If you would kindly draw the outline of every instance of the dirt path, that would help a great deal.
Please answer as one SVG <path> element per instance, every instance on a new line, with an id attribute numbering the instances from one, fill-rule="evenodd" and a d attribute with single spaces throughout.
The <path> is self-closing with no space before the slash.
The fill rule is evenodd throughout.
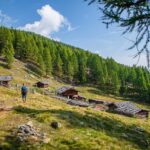
<path id="1" fill-rule="evenodd" d="M 13 110 L 13 107 L 7 107 L 5 108 L 0 108 L 0 119 L 4 118 L 5 116 L 9 114 L 9 112 Z"/>
<path id="2" fill-rule="evenodd" d="M 0 111 L 0 119 L 2 119 L 6 117 L 9 113 L 9 111 Z"/>

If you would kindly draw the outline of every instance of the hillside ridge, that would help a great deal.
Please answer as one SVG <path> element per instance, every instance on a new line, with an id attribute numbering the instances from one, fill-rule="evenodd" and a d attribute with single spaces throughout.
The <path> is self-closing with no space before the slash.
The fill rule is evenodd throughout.
<path id="1" fill-rule="evenodd" d="M 80 85 L 84 85 L 88 84 L 95 85 L 101 90 L 103 90 L 103 93 L 126 97 L 136 99 L 145 102 L 149 102 L 150 98 L 150 73 L 146 67 L 135 67 L 137 66 L 130 67 L 116 63 L 112 58 L 103 59 L 102 57 L 97 54 L 94 54 L 88 51 L 85 51 L 79 48 L 74 47 L 64 44 L 60 42 L 53 41 L 47 38 L 40 36 L 36 34 L 3 27 L 0 27 L 0 55 L 5 58 L 6 63 L 4 64 L 6 68 L 11 68 L 14 60 L 14 57 L 26 63 L 25 68 L 28 71 L 34 72 L 37 76 L 44 77 L 56 77 L 61 80 L 69 84 Z"/>

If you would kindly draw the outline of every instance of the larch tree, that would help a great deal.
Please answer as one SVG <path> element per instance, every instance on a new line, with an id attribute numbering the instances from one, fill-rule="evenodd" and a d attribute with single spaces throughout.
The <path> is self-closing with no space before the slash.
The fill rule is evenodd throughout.
<path id="1" fill-rule="evenodd" d="M 144 52 L 146 52 L 148 67 L 150 67 L 150 48 L 149 50 L 150 42 L 150 1 L 148 0 L 84 0 L 89 2 L 89 5 L 93 3 L 97 3 L 99 9 L 102 13 L 103 14 L 102 18 L 102 22 L 106 24 L 107 27 L 112 24 L 117 24 L 121 27 L 125 29 L 124 30 L 123 34 L 134 32 L 136 33 L 136 37 L 133 41 L 132 39 L 133 44 L 129 49 L 137 48 L 137 54 L 136 52 L 135 57 L 139 56 Z"/>
<path id="2" fill-rule="evenodd" d="M 45 65 L 43 59 L 43 57 L 39 54 L 37 58 L 38 64 L 38 70 L 37 68 L 38 71 L 36 72 L 40 73 L 38 74 L 42 76 L 45 75 Z"/>
<path id="3" fill-rule="evenodd" d="M 81 52 L 79 56 L 78 54 L 79 69 L 78 76 L 80 83 L 85 83 L 87 80 L 87 76 L 86 71 L 87 67 L 86 69 L 87 58 L 85 54 L 86 53 Z"/>
<path id="4" fill-rule="evenodd" d="M 50 50 L 47 48 L 46 47 L 43 51 L 43 58 L 45 65 L 46 75 L 51 75 L 52 70 L 52 66 L 51 59 Z"/>
<path id="5" fill-rule="evenodd" d="M 73 77 L 74 81 L 78 81 L 78 70 L 79 68 L 78 61 L 77 57 L 75 53 L 73 53 L 70 59 L 71 59 L 73 70 Z"/>
<path id="6" fill-rule="evenodd" d="M 120 93 L 119 92 L 120 86 L 120 82 L 116 71 L 115 73 L 113 70 L 112 75 L 112 82 L 113 92 L 116 94 Z"/>
<path id="7" fill-rule="evenodd" d="M 54 63 L 54 74 L 59 77 L 62 77 L 63 73 L 63 67 L 62 69 L 63 64 L 62 60 L 59 54 L 58 52 Z"/>
<path id="8" fill-rule="evenodd" d="M 90 84 L 94 86 L 99 87 L 100 90 L 108 93 L 119 94 L 123 96 L 129 97 L 136 98 L 142 101 L 149 101 L 150 77 L 150 73 L 146 67 L 139 67 L 135 66 L 131 67 L 119 64 L 111 58 L 104 59 L 98 55 L 85 50 L 62 43 L 54 41 L 36 34 L 27 32 L 20 31 L 3 27 L 0 27 L 0 57 L 4 56 L 9 68 L 10 68 L 14 57 L 21 60 L 26 63 L 27 63 L 27 67 L 39 75 L 43 76 L 50 73 L 52 75 L 56 76 L 65 81 L 70 82 L 75 84 L 77 83 L 86 84 Z"/>
<path id="9" fill-rule="evenodd" d="M 6 60 L 7 66 L 9 69 L 12 67 L 12 64 L 14 60 L 14 49 L 12 43 L 11 43 L 7 41 L 2 51 L 3 54 Z"/>

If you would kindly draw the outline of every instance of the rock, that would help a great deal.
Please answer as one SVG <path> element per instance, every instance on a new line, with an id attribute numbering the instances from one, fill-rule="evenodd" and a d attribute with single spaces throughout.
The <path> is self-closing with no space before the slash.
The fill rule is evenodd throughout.
<path id="1" fill-rule="evenodd" d="M 44 140 L 44 143 L 48 142 L 48 139 L 45 133 L 40 133 L 38 129 L 36 129 L 33 127 L 33 123 L 30 121 L 26 124 L 25 124 L 18 126 L 17 130 L 14 132 L 14 136 L 16 136 L 16 137 L 19 142 L 27 142 L 25 141 L 32 142 L 37 142 L 41 141 L 42 143 Z"/>
<path id="2" fill-rule="evenodd" d="M 39 136 L 42 140 L 43 139 L 47 138 L 47 134 L 45 133 L 40 133 Z"/>
<path id="3" fill-rule="evenodd" d="M 46 144 L 50 142 L 50 138 L 44 138 L 43 141 L 44 144 Z"/>
<path id="4" fill-rule="evenodd" d="M 47 136 L 47 134 L 45 133 L 41 133 L 41 138 L 46 138 Z"/>
<path id="5" fill-rule="evenodd" d="M 61 124 L 55 121 L 51 123 L 51 127 L 55 129 L 61 128 Z"/>
<path id="6" fill-rule="evenodd" d="M 31 136 L 29 138 L 33 141 L 35 142 L 40 140 L 39 139 L 37 136 Z"/>
<path id="7" fill-rule="evenodd" d="M 30 120 L 27 124 L 28 126 L 33 127 L 33 122 L 31 121 Z"/>
<path id="8" fill-rule="evenodd" d="M 17 136 L 17 141 L 19 142 L 23 142 L 25 140 L 24 137 L 20 136 Z"/>
<path id="9" fill-rule="evenodd" d="M 24 130 L 24 131 L 26 134 L 30 134 L 31 132 L 30 128 L 27 128 L 27 126 Z"/>

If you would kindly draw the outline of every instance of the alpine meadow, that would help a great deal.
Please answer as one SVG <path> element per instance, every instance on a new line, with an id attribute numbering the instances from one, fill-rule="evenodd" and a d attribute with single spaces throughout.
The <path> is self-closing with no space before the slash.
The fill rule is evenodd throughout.
<path id="1" fill-rule="evenodd" d="M 36 2 L 33 0 L 12 0 L 8 1 L 2 0 L 0 2 L 0 150 L 150 150 L 150 118 L 149 114 L 150 110 L 150 51 L 149 47 L 150 41 L 150 5 L 148 0 L 84 0 L 80 2 L 80 0 L 45 0 Z M 138 63 L 137 65 L 134 58 L 138 58 Z M 101 20 L 96 20 L 97 16 L 101 17 Z M 127 56 L 131 55 L 132 50 L 132 58 Z M 126 48 L 131 51 L 125 51 Z"/>
<path id="2" fill-rule="evenodd" d="M 55 76 L 70 84 L 91 84 L 95 85 L 105 93 L 109 93 L 126 97 L 136 98 L 140 101 L 146 102 L 150 102 L 150 73 L 146 67 L 135 67 L 137 66 L 130 67 L 123 65 L 117 63 L 111 58 L 104 59 L 97 54 L 94 54 L 88 51 L 58 42 L 49 39 L 33 33 L 29 33 L 12 29 L 1 27 L 0 30 L 0 54 L 5 56 L 7 63 L 7 67 L 10 68 L 13 61 L 14 57 L 24 62 L 27 62 L 28 66 L 34 70 L 38 74 L 42 76 Z"/>

